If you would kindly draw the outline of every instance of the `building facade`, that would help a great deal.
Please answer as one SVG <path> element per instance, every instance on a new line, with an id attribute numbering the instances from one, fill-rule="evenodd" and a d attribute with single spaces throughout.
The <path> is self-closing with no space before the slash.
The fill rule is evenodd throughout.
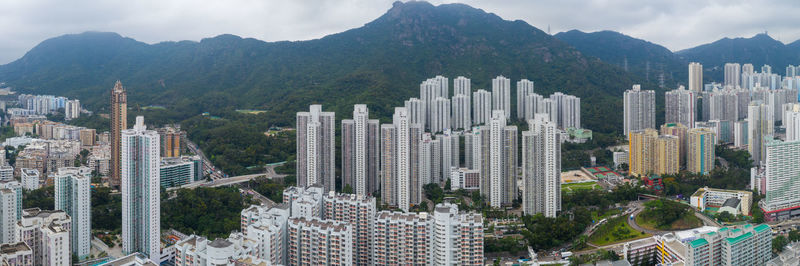
<path id="1" fill-rule="evenodd" d="M 128 254 L 139 252 L 148 256 L 155 261 L 160 261 L 160 168 L 160 144 L 158 132 L 146 128 L 143 117 L 138 116 L 133 129 L 123 130 L 121 135 L 122 167 L 122 245 L 123 253 Z"/>
<path id="2" fill-rule="evenodd" d="M 375 119 L 369 119 L 369 113 L 366 105 L 354 105 L 353 119 L 347 120 L 342 120 L 342 124 L 341 128 L 342 132 L 342 173 L 343 187 L 349 185 L 357 195 L 369 195 L 377 191 L 378 185 L 380 151 L 379 142 L 380 134 L 379 129 L 379 121 Z"/>
<path id="3" fill-rule="evenodd" d="M 67 167 L 59 169 L 55 177 L 55 209 L 65 211 L 72 219 L 70 234 L 70 245 L 72 249 L 72 253 L 80 259 L 88 258 L 90 254 L 91 242 L 91 181 L 91 169 L 87 167 Z"/>
<path id="4" fill-rule="evenodd" d="M 310 112 L 298 112 L 296 117 L 297 132 L 296 136 L 297 140 L 296 168 L 298 186 L 306 187 L 316 184 L 322 185 L 327 191 L 335 189 L 335 113 L 331 112 L 322 112 L 322 105 L 310 105 Z"/>
<path id="5" fill-rule="evenodd" d="M 561 172 L 561 141 L 555 123 L 551 122 L 545 114 L 537 114 L 533 120 L 529 120 L 529 130 L 522 133 L 522 176 L 524 185 L 523 200 L 523 210 L 526 215 L 541 213 L 547 217 L 555 217 L 560 210 L 561 200 L 560 176 Z"/>

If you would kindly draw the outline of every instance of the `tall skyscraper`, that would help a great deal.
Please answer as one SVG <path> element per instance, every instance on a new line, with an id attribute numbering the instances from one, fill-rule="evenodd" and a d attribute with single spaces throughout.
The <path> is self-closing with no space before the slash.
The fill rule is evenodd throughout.
<path id="1" fill-rule="evenodd" d="M 628 136 L 630 131 L 647 129 L 648 128 L 655 129 L 655 92 L 652 90 L 641 90 L 641 86 L 638 84 L 634 84 L 631 90 L 627 90 L 624 94 L 624 133 Z"/>
<path id="2" fill-rule="evenodd" d="M 296 162 L 297 184 L 301 187 L 307 187 L 315 184 L 319 184 L 327 191 L 335 190 L 335 146 L 334 142 L 335 138 L 335 113 L 331 112 L 322 112 L 322 105 L 310 105 L 310 112 L 297 112 L 297 124 L 296 143 L 297 147 Z"/>
<path id="3" fill-rule="evenodd" d="M 421 199 L 421 194 L 422 187 L 419 170 L 420 142 L 423 130 L 422 125 L 410 123 L 409 115 L 406 108 L 396 106 L 392 124 L 382 124 L 381 129 L 381 144 L 382 200 L 384 204 L 396 206 L 406 212 L 413 204 L 417 204 Z"/>
<path id="4" fill-rule="evenodd" d="M 679 165 L 684 166 L 686 162 L 686 158 L 687 144 L 688 140 L 687 135 L 688 128 L 680 123 L 669 123 L 661 126 L 660 134 L 664 135 L 668 135 L 677 136 L 679 139 Z"/>
<path id="5" fill-rule="evenodd" d="M 742 74 L 753 74 L 754 72 L 754 67 L 752 64 L 748 63 L 742 65 Z"/>
<path id="6" fill-rule="evenodd" d="M 450 128 L 451 124 L 450 119 L 451 104 L 449 99 L 442 97 L 438 97 L 431 102 L 430 119 L 430 133 L 438 133 Z"/>
<path id="7" fill-rule="evenodd" d="M 328 192 L 323 198 L 324 212 L 323 219 L 351 223 L 353 234 L 352 240 L 353 244 L 352 256 L 354 265 L 371 265 L 373 242 L 373 229 L 376 210 L 376 203 L 374 197 Z"/>
<path id="8" fill-rule="evenodd" d="M 17 196 L 14 191 L 6 188 L 0 189 L 0 243 L 4 244 L 17 242 L 16 234 L 17 214 Z"/>
<path id="9" fill-rule="evenodd" d="M 471 80 L 468 78 L 461 76 L 459 76 L 453 80 L 454 96 L 457 95 L 465 95 L 470 96 L 472 92 L 471 87 Z"/>
<path id="10" fill-rule="evenodd" d="M 680 87 L 676 90 L 669 91 L 665 93 L 665 123 L 679 123 L 692 128 L 696 119 L 696 108 L 697 96 L 693 91 L 686 90 L 684 86 L 678 86 Z"/>
<path id="11" fill-rule="evenodd" d="M 427 111 L 427 107 L 423 101 L 417 98 L 410 98 L 403 103 L 409 115 L 412 124 L 417 124 L 424 125 L 426 117 Z"/>
<path id="12" fill-rule="evenodd" d="M 759 165 L 766 159 L 765 148 L 763 144 L 764 137 L 767 136 L 772 135 L 774 131 L 774 123 L 771 115 L 768 106 L 758 101 L 753 101 L 748 107 L 748 117 L 747 121 L 748 127 L 748 150 L 750 153 L 753 160 L 754 164 Z"/>
<path id="13" fill-rule="evenodd" d="M 550 120 L 555 123 L 558 127 L 563 129 L 570 128 L 580 128 L 580 98 L 571 95 L 567 95 L 557 91 L 548 98 L 552 103 L 546 112 L 550 114 Z"/>
<path id="14" fill-rule="evenodd" d="M 680 169 L 679 152 L 679 139 L 677 136 L 667 135 L 660 135 L 655 140 L 655 148 L 653 156 L 653 173 L 661 175 L 662 174 L 677 174 Z"/>
<path id="15" fill-rule="evenodd" d="M 800 66 L 787 65 L 785 72 L 785 76 L 788 77 L 793 77 L 798 76 L 798 68 L 800 68 Z"/>
<path id="16" fill-rule="evenodd" d="M 709 120 L 734 121 L 738 121 L 738 110 L 739 104 L 736 91 L 732 90 L 723 90 L 714 92 L 710 95 L 709 112 Z"/>
<path id="17" fill-rule="evenodd" d="M 698 93 L 703 90 L 703 68 L 701 64 L 696 62 L 691 62 L 688 67 L 689 75 L 689 90 Z"/>
<path id="18" fill-rule="evenodd" d="M 471 117 L 472 106 L 470 101 L 471 99 L 469 95 L 461 94 L 453 95 L 451 104 L 452 110 L 452 129 L 469 129 L 472 125 L 472 115 Z"/>
<path id="19" fill-rule="evenodd" d="M 121 166 L 120 162 L 121 158 L 121 143 L 121 132 L 127 128 L 127 100 L 126 91 L 119 80 L 117 81 L 111 91 L 111 126 L 110 128 L 111 154 L 110 166 L 111 170 L 109 181 L 113 187 L 119 187 L 121 183 Z"/>
<path id="20" fill-rule="evenodd" d="M 128 254 L 139 252 L 146 255 L 152 260 L 160 261 L 160 167 L 160 144 L 158 132 L 151 130 L 147 130 L 142 116 L 137 116 L 134 128 L 121 131 L 121 155 L 122 169 L 121 173 L 122 215 L 122 245 L 123 253 Z"/>
<path id="21" fill-rule="evenodd" d="M 788 104 L 783 107 L 785 111 L 784 116 L 783 123 L 786 129 L 786 141 L 793 141 L 800 140 L 800 104 Z"/>
<path id="22" fill-rule="evenodd" d="M 79 117 L 80 115 L 81 108 L 80 101 L 76 99 L 72 100 L 67 100 L 65 104 L 65 120 L 69 120 L 74 119 Z"/>
<path id="23" fill-rule="evenodd" d="M 494 110 L 492 113 L 492 118 L 487 127 L 480 128 L 481 142 L 481 177 L 487 177 L 482 179 L 481 193 L 485 195 L 492 207 L 498 207 L 510 205 L 516 199 L 517 193 L 516 179 L 517 161 L 517 130 L 516 126 L 507 126 L 506 121 L 506 116 L 502 110 Z"/>
<path id="24" fill-rule="evenodd" d="M 560 188 L 561 154 L 560 135 L 556 127 L 555 123 L 551 122 L 546 114 L 537 114 L 534 119 L 529 120 L 529 130 L 522 133 L 522 171 L 524 187 L 523 196 L 523 210 L 526 215 L 541 213 L 547 217 L 555 217 L 561 206 Z"/>
<path id="25" fill-rule="evenodd" d="M 629 171 L 631 175 L 638 176 L 645 175 L 654 170 L 655 141 L 658 137 L 657 131 L 647 128 L 649 129 L 631 131 L 628 136 L 629 142 Z"/>
<path id="26" fill-rule="evenodd" d="M 766 196 L 761 205 L 767 221 L 784 220 L 798 217 L 796 210 L 800 207 L 800 194 L 796 193 L 800 190 L 800 152 L 800 141 L 790 141 L 786 142 L 775 139 L 771 139 L 764 142 L 765 150 L 764 176 L 766 186 L 763 192 Z"/>
<path id="27" fill-rule="evenodd" d="M 506 119 L 510 118 L 511 111 L 510 102 L 510 79 L 503 76 L 499 76 L 492 80 L 492 110 L 503 110 L 506 117 Z"/>
<path id="28" fill-rule="evenodd" d="M 432 265 L 483 265 L 483 220 L 480 214 L 459 212 L 457 205 L 450 203 L 443 203 L 435 206 L 433 214 L 431 241 L 428 242 L 431 247 L 431 261 L 427 264 Z"/>
<path id="29" fill-rule="evenodd" d="M 449 94 L 448 79 L 442 76 L 436 76 L 436 77 L 423 81 L 420 85 L 420 100 L 425 103 L 426 112 L 424 126 L 425 129 L 431 129 L 432 113 L 433 106 L 436 99 L 440 97 L 445 98 L 449 98 Z"/>
<path id="30" fill-rule="evenodd" d="M 740 87 L 741 77 L 741 68 L 740 64 L 736 63 L 726 63 L 724 66 L 724 86 L 730 86 L 731 88 L 736 89 Z"/>
<path id="31" fill-rule="evenodd" d="M 517 105 L 516 110 L 517 108 L 516 117 L 518 119 L 526 119 L 525 107 L 527 103 L 527 96 L 534 93 L 534 82 L 526 79 L 522 79 L 516 83 L 517 94 Z"/>
<path id="32" fill-rule="evenodd" d="M 80 259 L 88 258 L 90 254 L 91 243 L 91 200 L 90 187 L 92 171 L 89 167 L 64 167 L 59 169 L 55 176 L 55 210 L 64 210 L 72 219 L 70 233 L 70 241 L 72 249 L 72 253 Z"/>
<path id="33" fill-rule="evenodd" d="M 486 90 L 480 89 L 473 93 L 473 125 L 481 125 L 485 124 L 489 121 L 491 117 L 492 105 L 492 94 Z"/>
<path id="34" fill-rule="evenodd" d="M 379 127 L 379 121 L 376 119 L 369 119 L 369 113 L 366 105 L 360 104 L 354 105 L 353 119 L 343 119 L 341 128 L 342 132 L 341 138 L 342 152 L 342 173 L 343 187 L 348 185 L 352 188 L 354 193 L 361 196 L 370 195 L 377 190 L 378 186 L 380 152 L 379 140 L 380 136 Z"/>
<path id="35" fill-rule="evenodd" d="M 715 158 L 715 145 L 714 141 L 715 137 L 715 133 L 708 129 L 704 128 L 698 128 L 694 129 L 690 129 L 687 133 L 688 135 L 687 154 L 687 171 L 700 174 L 707 174 L 714 168 Z"/>
<path id="36" fill-rule="evenodd" d="M 525 96 L 524 105 L 524 119 L 527 120 L 534 119 L 536 113 L 548 113 L 543 110 L 543 105 L 542 101 L 545 99 L 541 95 L 534 93 L 532 93 Z"/>

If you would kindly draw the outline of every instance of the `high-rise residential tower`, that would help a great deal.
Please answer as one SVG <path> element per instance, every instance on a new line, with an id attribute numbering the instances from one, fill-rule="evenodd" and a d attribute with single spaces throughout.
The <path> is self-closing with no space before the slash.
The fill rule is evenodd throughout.
<path id="1" fill-rule="evenodd" d="M 120 145 L 121 137 L 121 132 L 127 128 L 127 101 L 126 90 L 118 80 L 111 91 L 111 116 L 110 139 L 111 143 L 110 178 L 109 177 L 110 183 L 113 187 L 119 187 L 121 183 L 121 167 L 120 163 L 121 157 L 121 149 Z"/>
<path id="2" fill-rule="evenodd" d="M 498 207 L 510 205 L 517 198 L 517 188 L 516 184 L 517 174 L 517 126 L 507 126 L 506 121 L 506 116 L 502 110 L 494 110 L 492 113 L 492 118 L 486 127 L 480 128 L 481 148 L 481 174 L 482 180 L 481 193 L 485 195 L 491 207 Z"/>
<path id="3" fill-rule="evenodd" d="M 638 84 L 634 84 L 631 90 L 627 90 L 624 94 L 624 132 L 627 137 L 630 131 L 647 129 L 648 128 L 655 129 L 655 92 L 652 90 L 641 90 L 641 86 Z"/>
<path id="4" fill-rule="evenodd" d="M 400 208 L 406 212 L 413 204 L 417 204 L 421 199 L 421 194 L 422 187 L 419 170 L 419 146 L 423 130 L 421 124 L 411 124 L 407 110 L 403 107 L 396 107 L 393 117 L 393 124 L 381 124 L 381 157 L 382 203 Z"/>
<path id="5" fill-rule="evenodd" d="M 341 128 L 342 132 L 341 138 L 342 152 L 342 177 L 343 187 L 349 185 L 355 194 L 363 196 L 370 195 L 377 190 L 378 186 L 380 152 L 379 142 L 380 134 L 379 121 L 375 119 L 369 119 L 369 113 L 366 105 L 360 104 L 354 105 L 353 119 L 343 119 Z"/>
<path id="6" fill-rule="evenodd" d="M 527 96 L 534 93 L 534 82 L 526 79 L 522 79 L 516 83 L 517 94 L 517 105 L 516 110 L 517 108 L 516 117 L 518 119 L 530 119 L 526 116 L 525 107 L 527 103 Z"/>
<path id="7" fill-rule="evenodd" d="M 55 175 L 55 209 L 65 211 L 72 219 L 70 233 L 70 240 L 72 249 L 72 253 L 80 259 L 88 258 L 90 254 L 91 243 L 91 197 L 90 190 L 92 170 L 87 167 L 61 167 Z"/>
<path id="8" fill-rule="evenodd" d="M 485 124 L 489 121 L 491 117 L 492 105 L 492 94 L 486 90 L 480 89 L 473 93 L 473 125 L 481 125 Z"/>
<path id="9" fill-rule="evenodd" d="M 510 102 L 510 79 L 503 76 L 499 76 L 492 80 L 492 110 L 503 110 L 506 117 L 506 119 L 510 118 L 511 111 Z"/>
<path id="10" fill-rule="evenodd" d="M 786 129 L 786 141 L 793 141 L 800 140 L 800 104 L 787 104 L 784 108 L 785 111 L 783 120 L 783 124 Z"/>
<path id="11" fill-rule="evenodd" d="M 693 127 L 694 123 L 696 120 L 696 109 L 697 95 L 692 91 L 686 90 L 684 86 L 678 86 L 680 87 L 676 90 L 669 91 L 665 93 L 665 123 L 679 123 L 688 127 Z"/>
<path id="12" fill-rule="evenodd" d="M 459 76 L 453 80 L 453 87 L 454 91 L 453 95 L 465 95 L 470 96 L 472 92 L 471 87 L 471 80 L 468 78 L 461 76 Z"/>
<path id="13" fill-rule="evenodd" d="M 424 125 L 426 117 L 427 109 L 425 103 L 421 100 L 417 98 L 410 98 L 403 103 L 409 115 L 412 124 L 417 124 Z"/>
<path id="14" fill-rule="evenodd" d="M 423 124 L 425 129 L 431 129 L 432 113 L 433 106 L 436 99 L 440 97 L 445 98 L 449 98 L 449 94 L 448 79 L 442 76 L 437 76 L 424 81 L 420 85 L 420 99 L 424 104 L 426 109 L 425 120 Z"/>
<path id="15" fill-rule="evenodd" d="M 523 196 L 523 210 L 526 215 L 541 213 L 547 217 L 555 217 L 561 206 L 560 187 L 561 159 L 560 136 L 555 124 L 551 122 L 546 114 L 537 114 L 534 119 L 528 121 L 530 130 L 522 132 L 522 177 L 524 185 Z"/>
<path id="16" fill-rule="evenodd" d="M 730 86 L 730 88 L 736 89 L 740 87 L 741 77 L 741 68 L 740 64 L 736 63 L 726 63 L 724 66 L 724 81 L 723 86 Z"/>
<path id="17" fill-rule="evenodd" d="M 689 90 L 698 93 L 703 90 L 703 68 L 701 64 L 696 62 L 691 62 L 688 67 L 689 75 Z"/>
<path id="18" fill-rule="evenodd" d="M 629 171 L 631 175 L 636 176 L 646 175 L 654 170 L 655 141 L 658 137 L 658 134 L 656 130 L 647 128 L 649 129 L 631 131 L 628 136 L 629 142 Z"/>
<path id="19" fill-rule="evenodd" d="M 449 99 L 442 97 L 438 97 L 431 102 L 430 119 L 431 117 L 429 129 L 431 133 L 438 133 L 450 128 L 451 124 L 450 119 L 451 103 Z"/>
<path id="20" fill-rule="evenodd" d="M 121 175 L 122 213 L 122 245 L 123 253 L 128 254 L 139 252 L 146 255 L 152 260 L 160 261 L 160 170 L 160 144 L 158 132 L 151 130 L 147 130 L 142 116 L 137 116 L 134 128 L 121 131 L 121 155 L 122 169 Z"/>
<path id="21" fill-rule="evenodd" d="M 472 118 L 471 113 L 472 109 L 471 100 L 470 96 L 465 94 L 459 94 L 453 96 L 451 101 L 452 129 L 469 129 L 472 125 Z"/>
<path id="22" fill-rule="evenodd" d="M 687 153 L 687 171 L 700 174 L 707 174 L 714 168 L 715 158 L 715 145 L 714 141 L 715 137 L 715 133 L 708 129 L 704 128 L 688 129 L 687 136 L 688 134 Z"/>
<path id="23" fill-rule="evenodd" d="M 297 141 L 296 143 L 297 147 L 296 162 L 297 184 L 301 187 L 307 187 L 316 184 L 320 185 L 327 191 L 335 190 L 335 113 L 331 112 L 322 112 L 322 105 L 310 105 L 310 112 L 297 112 L 297 131 L 296 135 Z"/>
<path id="24" fill-rule="evenodd" d="M 773 134 L 774 130 L 774 126 L 772 116 L 769 112 L 768 106 L 759 101 L 753 101 L 748 107 L 748 117 L 747 121 L 748 150 L 755 165 L 760 165 L 766 158 L 765 148 L 763 144 L 765 137 Z"/>

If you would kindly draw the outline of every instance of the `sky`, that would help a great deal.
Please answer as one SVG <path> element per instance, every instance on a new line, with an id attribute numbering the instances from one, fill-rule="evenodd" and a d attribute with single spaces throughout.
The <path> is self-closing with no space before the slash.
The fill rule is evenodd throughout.
<path id="1" fill-rule="evenodd" d="M 163 41 L 195 40 L 225 34 L 231 34 L 268 41 L 317 39 L 331 34 L 362 26 L 383 14 L 392 6 L 392 0 L 228 0 L 211 1 L 189 0 L 0 0 L 0 65 L 19 58 L 41 41 L 61 35 L 89 31 L 108 31 L 151 44 Z M 800 5 L 794 0 L 603 0 L 474 0 L 450 1 L 431 0 L 433 4 L 460 2 L 494 13 L 507 20 L 522 20 L 545 31 L 549 28 L 552 34 L 573 29 L 585 31 L 612 30 L 660 44 L 674 51 L 689 48 L 726 37 L 748 37 L 766 31 L 775 39 L 787 43 L 800 39 Z"/>

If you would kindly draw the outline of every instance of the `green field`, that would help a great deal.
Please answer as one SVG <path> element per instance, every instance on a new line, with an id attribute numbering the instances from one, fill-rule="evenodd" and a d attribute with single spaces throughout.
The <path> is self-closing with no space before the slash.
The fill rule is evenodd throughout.
<path id="1" fill-rule="evenodd" d="M 265 110 L 257 110 L 241 109 L 237 109 L 236 112 L 247 114 L 258 114 L 268 112 Z"/>
<path id="2" fill-rule="evenodd" d="M 659 227 L 655 221 L 651 219 L 644 218 L 641 214 L 635 217 L 636 224 L 643 228 L 651 230 L 668 230 L 672 231 L 677 230 L 683 230 L 695 228 L 699 227 L 703 225 L 703 223 L 700 219 L 693 215 L 687 215 L 678 220 L 674 222 L 668 227 Z"/>
<path id="3" fill-rule="evenodd" d="M 601 187 L 594 182 L 586 182 L 584 183 L 576 183 L 562 184 L 561 187 L 562 192 L 570 192 L 579 190 L 583 190 L 600 189 Z"/>
<path id="4" fill-rule="evenodd" d="M 590 243 L 599 246 L 603 246 L 620 242 L 649 237 L 652 235 L 637 231 L 628 225 L 626 221 L 627 216 L 622 216 L 610 220 L 598 228 L 588 239 Z"/>

